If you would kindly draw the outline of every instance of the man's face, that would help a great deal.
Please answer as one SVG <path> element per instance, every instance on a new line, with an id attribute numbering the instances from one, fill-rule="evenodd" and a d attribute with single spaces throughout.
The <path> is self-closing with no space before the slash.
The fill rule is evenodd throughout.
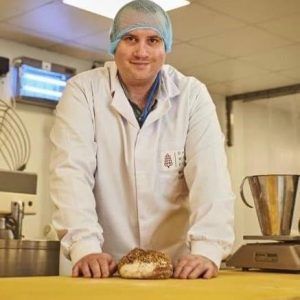
<path id="1" fill-rule="evenodd" d="M 156 31 L 149 29 L 137 29 L 126 34 L 118 44 L 115 54 L 115 61 L 121 77 L 125 84 L 140 85 L 152 83 L 164 63 L 166 56 L 164 43 Z"/>

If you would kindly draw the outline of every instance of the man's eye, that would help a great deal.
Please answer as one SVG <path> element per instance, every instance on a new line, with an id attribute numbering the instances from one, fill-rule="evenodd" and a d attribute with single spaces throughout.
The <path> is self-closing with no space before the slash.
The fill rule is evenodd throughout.
<path id="1" fill-rule="evenodd" d="M 157 38 L 150 38 L 149 40 L 150 44 L 159 44 L 161 41 L 161 39 Z"/>
<path id="2" fill-rule="evenodd" d="M 129 42 L 131 42 L 135 41 L 135 38 L 131 36 L 126 36 L 122 39 Z"/>

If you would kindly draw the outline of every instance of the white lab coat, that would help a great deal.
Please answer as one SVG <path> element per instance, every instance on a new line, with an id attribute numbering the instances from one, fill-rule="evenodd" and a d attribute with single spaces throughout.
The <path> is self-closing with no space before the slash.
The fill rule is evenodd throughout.
<path id="1" fill-rule="evenodd" d="M 233 227 L 233 195 L 226 163 L 224 140 L 217 118 L 214 105 L 204 85 L 194 78 L 185 76 L 170 66 L 163 66 L 160 86 L 157 96 L 157 104 L 140 129 L 135 116 L 118 80 L 115 62 L 108 62 L 104 67 L 82 73 L 70 79 L 62 98 L 57 107 L 55 124 L 51 133 L 51 140 L 53 145 L 50 169 L 50 187 L 51 197 L 57 208 L 53 217 L 53 224 L 62 238 L 62 244 L 65 254 L 71 257 L 73 264 L 86 254 L 103 251 L 110 253 L 117 260 L 135 247 L 159 250 L 168 253 L 174 260 L 188 251 L 208 257 L 219 266 L 222 259 L 230 253 L 234 238 Z"/>

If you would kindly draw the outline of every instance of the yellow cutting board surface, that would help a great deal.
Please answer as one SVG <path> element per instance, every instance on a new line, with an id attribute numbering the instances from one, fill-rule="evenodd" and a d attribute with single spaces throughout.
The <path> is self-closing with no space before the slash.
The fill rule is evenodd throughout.
<path id="1" fill-rule="evenodd" d="M 146 300 L 155 300 L 159 299 L 164 300 L 191 300 L 195 299 L 200 300 L 228 299 L 233 300 L 254 300 L 258 299 L 267 300 L 300 300 L 300 274 L 289 274 L 235 271 L 221 271 L 217 278 L 209 280 L 198 279 L 194 280 L 180 280 L 176 279 L 162 280 L 127 280 L 118 278 L 100 279 L 91 279 L 64 277 L 30 277 L 0 278 L 0 298 L 4 300 L 13 300 L 17 299 L 28 300 L 33 300 L 37 299 L 46 300 L 74 300 L 79 299 L 96 300 L 131 300 L 135 299 Z"/>

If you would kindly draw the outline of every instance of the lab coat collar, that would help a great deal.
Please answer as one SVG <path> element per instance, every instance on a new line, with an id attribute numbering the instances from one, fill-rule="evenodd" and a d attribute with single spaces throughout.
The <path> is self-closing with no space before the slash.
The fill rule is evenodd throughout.
<path id="1" fill-rule="evenodd" d="M 106 69 L 107 67 L 109 71 L 110 93 L 111 91 L 112 100 L 111 104 L 114 109 L 121 115 L 134 127 L 138 129 L 140 128 L 140 127 L 137 120 L 135 116 L 132 108 L 124 92 L 119 80 L 118 81 L 117 72 L 117 68 L 114 62 L 109 62 L 105 63 L 105 65 Z"/>
<path id="2" fill-rule="evenodd" d="M 180 94 L 180 92 L 178 87 L 168 74 L 168 70 L 171 66 L 164 65 L 161 71 L 161 81 L 157 96 L 156 95 L 157 103 L 157 108 L 149 114 L 143 126 L 146 126 L 160 118 L 163 115 L 167 113 L 171 106 L 171 99 Z M 117 68 L 115 62 L 106 62 L 105 67 L 109 69 L 110 88 L 112 99 L 111 105 L 136 128 L 139 128 L 139 125 L 137 121 L 131 106 L 128 100 L 125 95 L 117 75 Z"/>
<path id="3" fill-rule="evenodd" d="M 179 88 L 176 84 L 171 78 L 168 74 L 170 67 L 169 65 L 164 65 L 161 71 L 161 82 L 160 87 L 157 98 L 160 99 L 171 99 L 180 94 L 180 92 Z"/>

